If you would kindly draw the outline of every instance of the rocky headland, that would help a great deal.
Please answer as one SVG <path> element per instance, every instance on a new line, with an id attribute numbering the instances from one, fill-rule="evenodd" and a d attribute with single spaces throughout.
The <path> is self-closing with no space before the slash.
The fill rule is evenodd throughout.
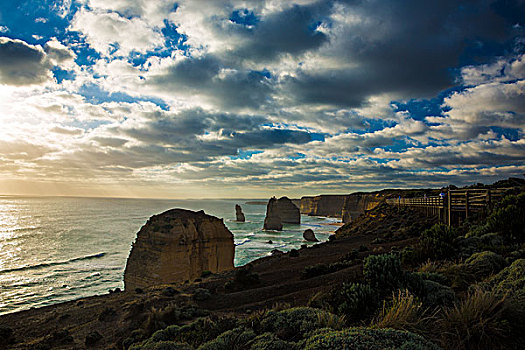
<path id="1" fill-rule="evenodd" d="M 197 212 L 179 209 L 174 209 L 151 217 L 138 233 L 127 261 L 124 277 L 125 290 L 132 290 L 160 284 L 181 282 L 198 278 L 205 270 L 214 273 L 233 269 L 234 249 L 233 235 L 225 226 L 223 220 L 206 214 L 202 211 Z"/>

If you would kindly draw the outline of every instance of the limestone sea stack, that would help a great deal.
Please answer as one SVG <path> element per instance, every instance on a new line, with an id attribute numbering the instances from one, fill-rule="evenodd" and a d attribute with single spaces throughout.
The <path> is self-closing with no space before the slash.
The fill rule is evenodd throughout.
<path id="1" fill-rule="evenodd" d="M 300 213 L 299 209 L 290 199 L 286 197 L 281 197 L 279 200 L 273 197 L 268 201 L 266 215 L 264 222 L 264 229 L 269 230 L 282 230 L 282 224 L 285 223 L 296 224 L 300 224 Z"/>
<path id="2" fill-rule="evenodd" d="M 206 214 L 202 211 L 197 212 L 180 209 L 172 209 L 161 214 L 152 216 L 140 230 L 128 258 L 124 274 L 125 290 L 131 290 L 159 284 L 180 282 L 200 277 L 203 271 L 218 272 L 233 269 L 234 249 L 233 235 L 225 226 L 223 220 Z"/>
<path id="3" fill-rule="evenodd" d="M 306 229 L 303 234 L 303 238 L 307 241 L 312 242 L 319 242 L 319 241 L 316 237 L 314 231 L 311 229 Z"/>
<path id="4" fill-rule="evenodd" d="M 236 221 L 241 222 L 245 222 L 245 217 L 242 211 L 242 209 L 240 205 L 236 204 L 235 206 L 236 216 Z"/>

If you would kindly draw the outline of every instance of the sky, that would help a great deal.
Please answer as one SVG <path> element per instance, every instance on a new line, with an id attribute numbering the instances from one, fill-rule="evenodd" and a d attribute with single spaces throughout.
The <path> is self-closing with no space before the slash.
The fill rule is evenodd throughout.
<path id="1" fill-rule="evenodd" d="M 472 1 L 278 0 L 247 1 L 237 0 L 16 0 L 0 2 L 0 194 L 180 198 L 264 198 L 274 195 L 292 196 L 367 191 L 388 188 L 431 187 L 485 183 L 512 176 L 522 177 L 525 172 L 525 0 Z"/>

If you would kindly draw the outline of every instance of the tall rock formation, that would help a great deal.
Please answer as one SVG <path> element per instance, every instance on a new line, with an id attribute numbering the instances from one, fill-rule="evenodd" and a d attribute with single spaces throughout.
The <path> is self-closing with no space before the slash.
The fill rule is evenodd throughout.
<path id="1" fill-rule="evenodd" d="M 124 274 L 125 289 L 130 290 L 158 284 L 178 282 L 189 280 L 199 277 L 203 271 L 218 272 L 233 269 L 234 249 L 233 235 L 226 227 L 221 219 L 206 214 L 202 211 L 197 212 L 180 209 L 172 209 L 161 214 L 152 216 L 140 230 L 128 258 Z"/>
<path id="2" fill-rule="evenodd" d="M 245 222 L 245 218 L 244 214 L 240 205 L 236 204 L 235 206 L 236 216 L 236 221 L 241 222 Z"/>
<path id="3" fill-rule="evenodd" d="M 307 196 L 301 198 L 300 209 L 301 214 L 312 216 L 319 216 L 334 217 L 341 218 L 343 206 L 345 199 L 348 195 L 321 195 L 313 197 Z"/>
<path id="4" fill-rule="evenodd" d="M 350 222 L 359 216 L 363 214 L 366 210 L 370 210 L 374 208 L 383 201 L 385 197 L 379 193 L 353 193 L 353 194 L 346 196 L 342 211 L 342 220 L 344 224 Z"/>
<path id="5" fill-rule="evenodd" d="M 300 213 L 299 209 L 289 198 L 285 197 L 278 199 L 272 197 L 269 201 L 267 207 L 266 215 L 264 223 L 264 229 L 271 230 L 282 230 L 282 223 L 300 224 Z"/>

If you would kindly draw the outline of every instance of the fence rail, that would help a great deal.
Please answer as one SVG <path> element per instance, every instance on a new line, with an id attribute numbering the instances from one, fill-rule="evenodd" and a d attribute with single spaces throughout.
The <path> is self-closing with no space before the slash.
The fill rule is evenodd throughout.
<path id="1" fill-rule="evenodd" d="M 423 211 L 428 215 L 434 215 L 438 216 L 440 221 L 449 225 L 452 225 L 454 221 L 460 221 L 463 217 L 466 219 L 475 212 L 483 212 L 490 208 L 494 203 L 502 198 L 512 188 L 502 188 L 498 189 L 472 189 L 448 190 L 439 196 L 435 196 L 411 198 L 392 198 L 385 200 L 390 205 L 413 207 Z"/>

